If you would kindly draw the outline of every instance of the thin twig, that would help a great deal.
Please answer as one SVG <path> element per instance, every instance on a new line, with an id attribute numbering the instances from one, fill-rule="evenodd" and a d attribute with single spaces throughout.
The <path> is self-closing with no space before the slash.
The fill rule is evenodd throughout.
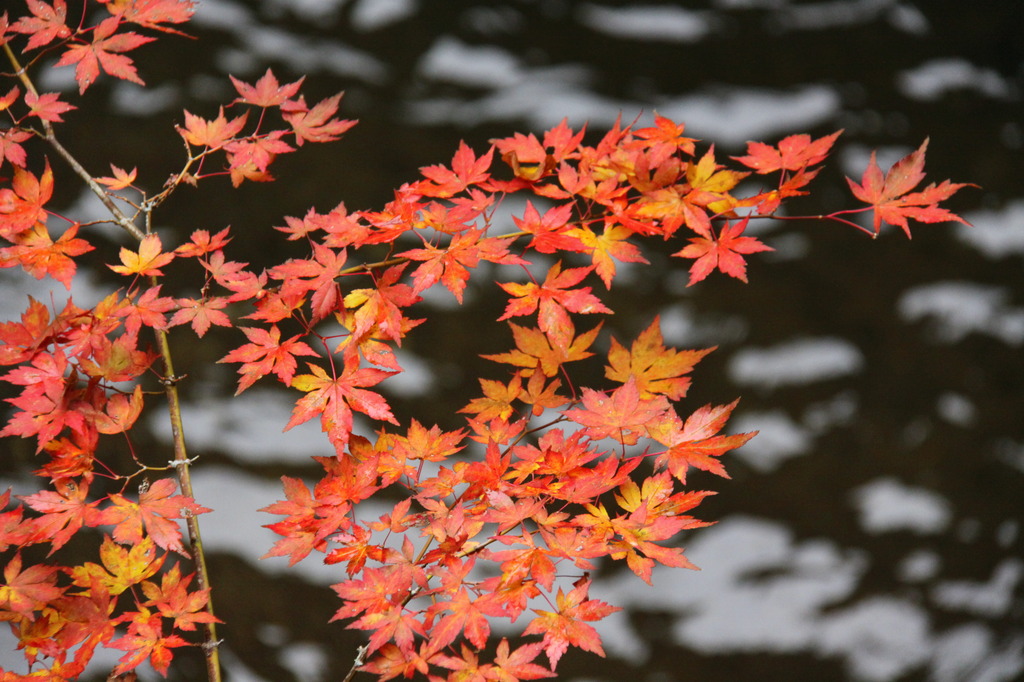
<path id="1" fill-rule="evenodd" d="M 182 495 L 195 499 L 190 476 L 190 459 L 187 454 L 179 393 L 175 381 L 164 382 L 174 447 L 174 464 Z M 197 587 L 202 590 L 211 586 L 197 515 L 189 514 L 185 518 L 197 576 Z M 221 682 L 221 671 L 219 659 L 219 642 L 216 630 L 216 623 L 211 622 L 204 624 L 205 630 L 203 649 L 205 657 L 209 682 Z M 156 330 L 157 342 L 164 366 L 165 376 L 171 377 L 175 376 L 167 331 Z M 211 616 L 215 615 L 211 591 L 205 609 Z"/>

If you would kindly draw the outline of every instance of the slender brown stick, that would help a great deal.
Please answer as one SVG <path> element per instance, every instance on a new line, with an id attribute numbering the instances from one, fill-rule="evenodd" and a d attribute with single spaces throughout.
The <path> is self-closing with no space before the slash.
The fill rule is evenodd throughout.
<path id="1" fill-rule="evenodd" d="M 156 330 L 156 337 L 165 372 L 163 381 L 167 398 L 175 458 L 172 463 L 175 467 L 182 495 L 195 499 L 190 476 L 190 463 L 185 442 L 180 400 L 167 331 Z M 198 519 L 195 515 L 189 514 L 185 518 L 196 569 L 197 585 L 200 590 L 211 587 Z M 204 624 L 205 632 L 203 647 L 205 656 L 209 682 L 220 682 L 222 678 L 219 657 L 219 641 L 217 637 L 216 624 L 212 622 Z M 211 593 L 206 605 L 206 610 L 211 616 L 215 615 Z"/>

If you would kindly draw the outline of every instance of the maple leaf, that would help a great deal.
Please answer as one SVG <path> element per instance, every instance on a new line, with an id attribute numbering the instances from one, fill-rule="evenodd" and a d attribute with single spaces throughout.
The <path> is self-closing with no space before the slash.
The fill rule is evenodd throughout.
<path id="1" fill-rule="evenodd" d="M 478 159 L 470 146 L 463 141 L 453 157 L 450 169 L 442 165 L 434 165 L 421 168 L 421 173 L 431 182 L 421 182 L 416 185 L 416 190 L 426 196 L 437 197 L 449 197 L 464 191 L 472 185 L 485 183 L 491 175 L 488 171 L 491 165 L 494 151 L 493 147 L 485 154 Z"/>
<path id="2" fill-rule="evenodd" d="M 240 96 L 233 102 L 250 104 L 261 108 L 278 107 L 297 93 L 305 77 L 289 84 L 281 85 L 269 67 L 265 74 L 253 85 L 248 84 L 233 77 L 229 76 Z"/>
<path id="3" fill-rule="evenodd" d="M 38 178 L 33 173 L 15 166 L 10 188 L 0 188 L 0 236 L 12 242 L 16 241 L 15 236 L 39 223 L 46 223 L 46 213 L 42 206 L 51 198 L 53 190 L 53 175 L 47 160 L 44 171 Z"/>
<path id="4" fill-rule="evenodd" d="M 283 280 L 282 295 L 303 295 L 309 291 L 313 291 L 311 303 L 312 311 L 316 320 L 322 319 L 333 313 L 339 308 L 340 288 L 336 279 L 341 274 L 347 259 L 347 249 L 335 250 L 315 243 L 313 247 L 313 259 L 292 259 L 269 270 L 268 274 L 273 278 Z M 348 301 L 352 293 L 344 300 Z M 372 292 L 368 297 L 373 297 Z"/>
<path id="5" fill-rule="evenodd" d="M 460 444 L 465 436 L 465 431 L 461 430 L 450 432 L 443 431 L 436 425 L 427 430 L 417 419 L 412 419 L 409 427 L 406 436 L 393 446 L 396 453 L 405 458 L 413 460 L 421 460 L 433 462 L 442 461 L 466 447 Z"/>
<path id="6" fill-rule="evenodd" d="M 515 682 L 519 680 L 528 680 L 554 677 L 555 673 L 541 665 L 532 662 L 544 649 L 544 642 L 534 642 L 526 644 L 510 652 L 510 647 L 507 639 L 503 638 L 497 646 L 494 661 L 494 675 L 490 678 L 500 682 Z"/>
<path id="7" fill-rule="evenodd" d="M 59 94 L 55 93 L 44 93 L 40 95 L 30 91 L 25 94 L 24 100 L 30 109 L 29 115 L 38 117 L 43 120 L 54 122 L 62 122 L 61 114 L 78 108 L 59 100 Z"/>
<path id="8" fill-rule="evenodd" d="M 342 134 L 355 125 L 355 121 L 332 118 L 337 111 L 342 95 L 339 93 L 316 104 L 312 109 L 308 108 L 302 95 L 296 100 L 288 100 L 280 105 L 282 117 L 291 125 L 296 137 L 296 145 L 301 146 L 307 141 L 316 143 L 338 140 Z"/>
<path id="9" fill-rule="evenodd" d="M 319 355 L 304 342 L 298 340 L 301 335 L 296 335 L 281 343 L 280 329 L 275 325 L 271 325 L 269 331 L 259 328 L 239 327 L 250 342 L 230 352 L 217 362 L 243 362 L 237 373 L 242 374 L 235 395 L 239 394 L 266 374 L 273 373 L 286 385 L 290 385 L 297 369 L 296 356 L 314 356 Z"/>
<path id="10" fill-rule="evenodd" d="M 175 551 L 188 556 L 182 544 L 182 534 L 177 519 L 212 511 L 197 504 L 190 497 L 175 494 L 177 485 L 174 479 L 166 478 L 154 482 L 140 494 L 138 504 L 117 493 L 108 495 L 112 505 L 102 511 L 102 523 L 114 525 L 113 538 L 119 542 L 136 545 L 143 540 L 143 528 L 147 538 L 163 549 Z"/>
<path id="11" fill-rule="evenodd" d="M 716 474 L 724 478 L 729 478 L 722 463 L 717 457 L 744 444 L 758 432 L 729 435 L 716 435 L 723 427 L 739 400 L 726 405 L 716 406 L 707 405 L 697 410 L 682 423 L 677 416 L 669 420 L 664 420 L 648 429 L 648 435 L 669 449 L 657 455 L 655 466 L 665 466 L 674 477 L 684 484 L 687 470 L 691 466 Z"/>
<path id="12" fill-rule="evenodd" d="M 68 541 L 83 525 L 91 527 L 104 523 L 102 513 L 97 509 L 99 501 L 87 503 L 88 485 L 69 482 L 57 483 L 57 491 L 46 490 L 21 498 L 29 507 L 43 515 L 27 522 L 30 530 L 28 537 L 29 542 L 49 541 L 51 545 L 51 555 Z"/>
<path id="13" fill-rule="evenodd" d="M 147 660 L 157 672 L 166 677 L 169 665 L 173 659 L 172 648 L 190 645 L 187 641 L 177 635 L 164 636 L 163 632 L 162 617 L 160 613 L 151 613 L 148 609 L 144 608 L 134 614 L 129 622 L 127 634 L 109 643 L 110 647 L 126 651 L 113 671 L 113 675 L 122 675 L 134 669 Z"/>
<path id="14" fill-rule="evenodd" d="M 119 53 L 128 52 L 155 39 L 132 32 L 116 33 L 121 23 L 120 17 L 113 16 L 106 19 L 96 26 L 93 32 L 91 43 L 77 44 L 70 45 L 55 65 L 64 66 L 76 64 L 75 77 L 79 85 L 80 94 L 83 94 L 99 75 L 101 66 L 106 74 L 142 85 L 144 81 L 139 77 L 131 59 Z"/>
<path id="15" fill-rule="evenodd" d="M 418 294 L 439 281 L 452 293 L 460 304 L 463 302 L 463 294 L 470 275 L 468 268 L 475 268 L 481 260 L 503 264 L 526 264 L 521 259 L 508 253 L 507 241 L 495 238 L 481 239 L 484 230 L 471 229 L 454 236 L 446 247 L 439 248 L 429 244 L 424 248 L 404 251 L 399 256 L 422 262 L 413 272 L 414 292 Z"/>
<path id="16" fill-rule="evenodd" d="M 22 394 L 6 401 L 20 409 L 0 432 L 0 436 L 19 435 L 24 437 L 37 436 L 40 450 L 66 427 L 80 433 L 87 431 L 86 416 L 73 404 L 77 395 L 74 378 L 65 376 L 68 366 L 67 358 L 61 353 L 54 355 L 42 352 L 34 354 L 30 364 L 13 370 L 0 378 L 17 385 L 25 386 Z"/>
<path id="17" fill-rule="evenodd" d="M 284 536 L 274 544 L 272 548 L 259 558 L 289 555 L 289 567 L 305 558 L 314 549 L 323 551 L 326 546 L 326 539 L 318 530 L 316 511 L 319 505 L 304 482 L 300 479 L 285 476 L 281 477 L 286 500 L 277 502 L 259 510 L 268 513 L 286 515 L 286 520 L 264 526 Z"/>
<path id="18" fill-rule="evenodd" d="M 432 646 L 438 650 L 448 646 L 461 632 L 478 649 L 485 648 L 491 629 L 486 616 L 496 617 L 503 615 L 503 610 L 494 594 L 488 594 L 473 599 L 463 586 L 455 594 L 445 601 L 437 602 L 427 609 L 428 619 L 426 626 L 429 630 Z M 431 619 L 443 611 L 452 611 L 443 617 L 434 625 Z"/>
<path id="19" fill-rule="evenodd" d="M 197 336 L 201 338 L 206 334 L 211 325 L 230 327 L 234 325 L 228 316 L 222 311 L 230 303 L 226 297 L 209 297 L 201 299 L 183 298 L 175 300 L 179 307 L 168 323 L 169 327 L 190 323 Z"/>
<path id="20" fill-rule="evenodd" d="M 161 285 L 148 288 L 137 300 L 129 298 L 123 307 L 117 311 L 116 316 L 125 318 L 125 328 L 129 335 L 137 336 L 138 332 L 142 326 L 163 330 L 168 327 L 165 313 L 178 307 L 173 298 L 160 296 Z"/>
<path id="21" fill-rule="evenodd" d="M 549 336 L 539 329 L 520 326 L 509 322 L 517 348 L 507 353 L 482 355 L 483 358 L 524 368 L 524 376 L 532 376 L 532 370 L 539 369 L 544 376 L 553 377 L 557 375 L 562 365 L 568 362 L 583 360 L 594 355 L 588 349 L 593 343 L 602 327 L 601 323 L 576 338 L 574 324 L 569 320 L 567 326 L 560 329 L 558 338 L 553 342 Z M 571 341 L 564 347 L 559 340 L 566 335 Z"/>
<path id="22" fill-rule="evenodd" d="M 631 262 L 648 263 L 636 245 L 627 241 L 629 237 L 633 235 L 633 231 L 625 226 L 607 222 L 600 237 L 587 226 L 583 226 L 570 232 L 575 237 L 586 247 L 591 250 L 591 257 L 597 274 L 609 290 L 616 271 L 616 265 L 612 257 L 623 262 Z"/>
<path id="23" fill-rule="evenodd" d="M 682 135 L 686 125 L 682 123 L 677 124 L 671 120 L 655 113 L 654 118 L 655 126 L 635 130 L 634 135 L 639 138 L 647 140 L 649 145 L 653 148 L 666 147 L 672 152 L 678 150 L 687 155 L 692 155 L 696 149 L 693 144 L 696 140 Z"/>
<path id="24" fill-rule="evenodd" d="M 408 324 L 420 322 L 407 319 L 401 312 L 401 308 L 410 306 L 421 300 L 412 287 L 398 281 L 407 264 L 403 263 L 389 268 L 376 279 L 374 288 L 354 289 L 343 298 L 345 307 L 355 311 L 353 333 L 357 337 L 361 337 L 375 328 L 385 337 L 400 343 Z"/>
<path id="25" fill-rule="evenodd" d="M 765 174 L 780 170 L 798 171 L 821 162 L 827 157 L 835 140 L 842 134 L 843 129 L 812 141 L 811 136 L 806 134 L 791 135 L 780 140 L 776 148 L 761 142 L 748 142 L 747 155 L 733 158 L 760 174 Z"/>
<path id="26" fill-rule="evenodd" d="M 113 14 L 119 14 L 125 20 L 145 27 L 164 32 L 185 35 L 181 32 L 160 25 L 164 23 L 183 23 L 190 20 L 195 11 L 195 2 L 191 0 L 108 0 L 107 9 Z"/>
<path id="27" fill-rule="evenodd" d="M 65 0 L 54 0 L 52 5 L 40 0 L 27 0 L 27 5 L 33 16 L 20 18 L 10 27 L 12 31 L 31 35 L 25 48 L 29 50 L 44 46 L 55 40 L 63 40 L 69 38 L 72 33 L 66 24 L 67 10 Z"/>
<path id="28" fill-rule="evenodd" d="M 320 366 L 307 363 L 312 373 L 295 376 L 290 385 L 307 394 L 297 401 L 292 417 L 285 427 L 286 431 L 319 415 L 323 429 L 340 454 L 348 442 L 352 428 L 352 409 L 364 413 L 374 419 L 397 423 L 385 399 L 380 394 L 364 389 L 381 382 L 393 373 L 371 367 L 361 368 L 358 354 L 353 350 L 345 349 L 342 373 L 332 377 Z"/>
<path id="29" fill-rule="evenodd" d="M 57 567 L 38 564 L 31 564 L 22 571 L 22 560 L 20 552 L 7 562 L 3 571 L 4 584 L 0 586 L 0 611 L 13 612 L 31 621 L 35 618 L 33 611 L 40 611 L 49 603 L 60 597 L 64 590 L 56 585 Z"/>
<path id="30" fill-rule="evenodd" d="M 731 225 L 727 222 L 720 229 L 717 238 L 699 237 L 690 239 L 691 244 L 672 255 L 696 259 L 690 269 L 689 287 L 703 280 L 716 268 L 722 272 L 747 283 L 745 254 L 774 250 L 753 237 L 742 236 L 751 217 L 748 216 Z"/>
<path id="31" fill-rule="evenodd" d="M 628 351 L 613 337 L 608 355 L 609 363 L 605 369 L 605 375 L 608 379 L 624 383 L 634 376 L 641 398 L 649 398 L 661 393 L 674 402 L 684 397 L 690 384 L 690 378 L 682 376 L 688 374 L 699 361 L 715 348 L 681 352 L 664 346 L 660 326 L 660 316 L 656 316 L 653 322 L 635 340 Z"/>
<path id="32" fill-rule="evenodd" d="M 45 224 L 37 222 L 32 228 L 17 235 L 14 239 L 16 245 L 0 249 L 0 267 L 7 267 L 16 263 L 21 264 L 25 271 L 37 279 L 49 276 L 62 283 L 69 291 L 77 268 L 73 258 L 93 250 L 95 248 L 85 240 L 77 237 L 79 227 L 77 223 L 72 225 L 54 242 L 50 236 Z"/>
<path id="33" fill-rule="evenodd" d="M 280 139 L 286 131 L 277 130 L 262 136 L 256 136 L 240 140 L 229 141 L 224 147 L 231 170 L 246 169 L 248 173 L 253 169 L 259 172 L 264 172 L 273 161 L 277 155 L 294 151 L 293 147 Z"/>
<path id="34" fill-rule="evenodd" d="M 210 588 L 189 592 L 188 587 L 194 575 L 181 576 L 179 564 L 175 564 L 170 570 L 163 574 L 160 586 L 147 580 L 141 584 L 142 591 L 148 600 L 142 605 L 156 607 L 164 618 L 173 618 L 173 628 L 186 631 L 195 631 L 197 623 L 220 623 L 224 622 L 205 610 L 209 598 Z"/>
<path id="35" fill-rule="evenodd" d="M 517 399 L 521 391 L 521 378 L 518 371 L 508 384 L 499 381 L 480 378 L 478 379 L 485 397 L 472 399 L 469 404 L 458 411 L 464 413 L 476 414 L 478 419 L 482 421 L 488 421 L 493 419 L 506 420 L 516 411 L 511 402 Z"/>
<path id="36" fill-rule="evenodd" d="M 603 657 L 605 655 L 597 631 L 585 622 L 600 620 L 611 614 L 621 610 L 620 607 L 611 606 L 599 600 L 587 599 L 590 583 L 589 576 L 585 575 L 574 583 L 574 587 L 565 595 L 560 587 L 556 596 L 557 611 L 553 612 L 533 609 L 539 615 L 529 623 L 523 633 L 525 635 L 538 634 L 543 636 L 542 645 L 553 670 L 570 645 L 575 646 Z"/>
<path id="37" fill-rule="evenodd" d="M 955 221 L 970 225 L 966 220 L 946 209 L 938 206 L 939 202 L 947 199 L 963 187 L 974 186 L 967 183 L 952 183 L 948 179 L 939 184 L 930 184 L 922 191 L 910 193 L 925 178 L 924 165 L 928 139 L 925 140 L 919 148 L 897 162 L 883 177 L 873 152 L 860 184 L 846 178 L 855 197 L 874 207 L 874 231 L 877 235 L 883 222 L 901 227 L 907 236 L 911 237 L 908 219 L 926 223 Z"/>
<path id="38" fill-rule="evenodd" d="M 137 253 L 123 246 L 120 251 L 120 259 L 123 265 L 107 265 L 111 270 L 123 275 L 154 276 L 160 276 L 164 273 L 159 269 L 172 261 L 176 257 L 173 252 L 163 254 L 161 240 L 157 234 L 153 233 L 145 236 L 140 243 Z"/>
<path id="39" fill-rule="evenodd" d="M 513 216 L 513 221 L 519 230 L 534 235 L 529 246 L 542 253 L 553 253 L 559 250 L 578 251 L 586 251 L 586 248 L 575 235 L 569 220 L 575 207 L 573 203 L 562 204 L 549 209 L 542 217 L 531 202 L 527 200 L 522 219 Z"/>
<path id="40" fill-rule="evenodd" d="M 248 116 L 248 112 L 229 120 L 224 115 L 223 107 L 220 107 L 217 118 L 210 120 L 194 115 L 185 109 L 185 128 L 177 127 L 179 133 L 185 141 L 194 146 L 215 149 L 223 146 L 233 139 L 245 126 Z"/>
<path id="41" fill-rule="evenodd" d="M 32 134 L 25 130 L 18 128 L 9 128 L 4 130 L 0 130 L 0 163 L 5 159 L 13 165 L 17 167 L 24 168 L 27 160 L 26 152 L 20 143 L 32 138 Z"/>
<path id="42" fill-rule="evenodd" d="M 582 408 L 567 409 L 563 414 L 571 420 L 586 427 L 585 431 L 588 436 L 596 440 L 607 437 L 612 438 L 626 445 L 634 445 L 645 432 L 648 424 L 661 418 L 670 407 L 664 395 L 656 395 L 650 398 L 642 398 L 638 389 L 636 377 L 631 375 L 624 385 L 614 390 L 610 395 L 588 388 L 582 388 Z"/>
<path id="43" fill-rule="evenodd" d="M 92 562 L 72 567 L 69 572 L 75 585 L 86 590 L 85 594 L 90 593 L 94 585 L 98 583 L 113 595 L 117 595 L 152 576 L 160 569 L 166 558 L 166 554 L 156 555 L 156 546 L 152 538 L 147 537 L 130 547 L 124 547 L 116 543 L 109 536 L 105 536 L 100 548 L 101 566 Z"/>
<path id="44" fill-rule="evenodd" d="M 97 182 L 106 186 L 111 190 L 116 191 L 130 187 L 134 182 L 137 176 L 137 168 L 134 168 L 129 172 L 115 165 L 111 164 L 111 168 L 113 173 L 113 177 L 105 176 L 95 178 Z"/>
<path id="45" fill-rule="evenodd" d="M 590 287 L 568 289 L 583 280 L 593 267 L 570 268 L 562 271 L 560 260 L 549 268 L 544 283 L 539 285 L 534 282 L 522 283 L 498 283 L 504 290 L 513 296 L 499 321 L 515 316 L 528 315 L 538 310 L 538 326 L 556 344 L 567 347 L 572 338 L 566 336 L 566 330 L 571 328 L 567 311 L 586 314 L 599 313 L 613 313 L 591 291 Z"/>
<path id="46" fill-rule="evenodd" d="M 175 248 L 175 253 L 181 257 L 198 257 L 221 250 L 233 239 L 228 236 L 230 228 L 225 228 L 213 235 L 206 230 L 195 230 L 190 236 L 190 241 Z"/>

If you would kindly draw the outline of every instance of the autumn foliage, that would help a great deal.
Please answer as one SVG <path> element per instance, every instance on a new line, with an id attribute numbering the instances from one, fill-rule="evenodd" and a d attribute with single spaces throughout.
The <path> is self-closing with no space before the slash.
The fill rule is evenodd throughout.
<path id="1" fill-rule="evenodd" d="M 101 646 L 124 651 L 113 676 L 146 664 L 165 675 L 179 647 L 203 647 L 211 679 L 219 679 L 217 626 L 198 528 L 208 502 L 193 498 L 169 329 L 201 339 L 215 326 L 236 329 L 237 346 L 219 360 L 237 369 L 238 394 L 260 381 L 280 382 L 296 399 L 287 429 L 315 419 L 326 436 L 319 481 L 283 478 L 283 497 L 264 508 L 279 539 L 265 554 L 294 564 L 311 556 L 336 567 L 337 620 L 366 634 L 353 666 L 378 676 L 509 682 L 550 677 L 570 646 L 604 655 L 595 623 L 620 609 L 591 596 L 592 572 L 603 560 L 622 560 L 640 579 L 650 582 L 654 565 L 693 568 L 678 545 L 680 532 L 707 525 L 691 513 L 710 492 L 685 487 L 692 467 L 728 478 L 721 456 L 754 435 L 726 433 L 726 423 L 736 404 L 695 406 L 684 403 L 694 368 L 709 351 L 666 348 L 657 318 L 634 339 L 598 340 L 621 263 L 645 264 L 645 244 L 670 241 L 694 285 L 716 271 L 747 281 L 746 257 L 771 248 L 745 232 L 752 221 L 773 217 L 786 200 L 806 193 L 838 136 L 790 135 L 774 145 L 751 141 L 745 155 L 730 159 L 684 134 L 684 125 L 656 115 L 650 127 L 619 124 L 593 139 L 563 123 L 539 135 L 515 134 L 480 151 L 461 144 L 447 164 L 428 166 L 378 210 L 351 210 L 344 205 L 281 220 L 278 238 L 300 243 L 306 253 L 260 270 L 232 259 L 230 229 L 154 232 L 151 216 L 172 193 L 199 182 L 266 182 L 276 157 L 340 138 L 355 123 L 338 117 L 341 95 L 307 104 L 300 80 L 282 84 L 270 70 L 253 83 L 231 78 L 238 97 L 207 114 L 183 112 L 175 128 L 185 151 L 180 169 L 166 180 L 115 167 L 92 176 L 57 133 L 64 116 L 74 115 L 73 93 L 39 93 L 34 71 L 72 66 L 80 94 L 106 76 L 144 84 L 129 53 L 156 38 L 175 40 L 195 9 L 191 0 L 96 0 L 70 13 L 64 0 L 13 2 L 0 17 L 0 40 L 7 64 L 0 90 L 0 238 L 0 264 L 71 287 L 81 263 L 103 268 L 90 254 L 110 233 L 51 211 L 55 164 L 64 164 L 98 196 L 130 241 L 107 267 L 121 282 L 99 301 L 27 300 L 21 318 L 0 323 L 0 360 L 11 397 L 0 436 L 26 439 L 35 451 L 40 491 L 26 495 L 0 494 L 0 550 L 3 554 L 0 614 L 19 642 L 28 672 L 3 671 L 1 679 L 75 679 Z M 484 356 L 495 364 L 462 409 L 463 425 L 455 430 L 396 418 L 379 387 L 402 370 L 402 341 L 429 321 L 416 306 L 426 290 L 440 286 L 461 304 L 470 279 L 477 272 L 491 295 L 503 297 L 510 349 Z M 939 205 L 964 185 L 946 182 L 921 188 L 926 144 L 883 174 L 874 158 L 851 192 L 863 205 L 824 217 L 875 234 L 884 226 L 963 220 Z M 103 458 L 105 441 L 130 441 L 139 416 L 149 403 L 164 404 L 176 438 L 173 457 L 138 456 L 129 470 L 114 470 Z M 579 386 L 573 365 L 591 358 L 605 366 L 601 385 Z M 520 625 L 520 637 L 494 641 L 491 625 L 499 618 Z M 373 498 L 390 510 L 377 518 L 355 515 L 358 503 Z M 525 207 L 509 219 L 500 219 L 502 204 L 518 193 Z M 192 295 L 166 296 L 164 282 L 189 283 Z M 71 539 L 94 560 L 64 560 Z M 851 219 L 858 212 L 873 212 L 869 228 Z"/>

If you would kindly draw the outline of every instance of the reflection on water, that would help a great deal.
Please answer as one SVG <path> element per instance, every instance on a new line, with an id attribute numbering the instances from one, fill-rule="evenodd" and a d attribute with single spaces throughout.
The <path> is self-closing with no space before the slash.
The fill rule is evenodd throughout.
<path id="1" fill-rule="evenodd" d="M 569 655 L 560 666 L 563 679 L 894 680 L 991 681 L 1024 678 L 1024 539 L 1024 358 L 1024 164 L 1020 163 L 1024 29 L 1017 1 L 964 5 L 954 2 L 730 0 L 640 4 L 559 0 L 475 2 L 412 0 L 202 0 L 197 17 L 197 43 L 157 50 L 143 71 L 153 90 L 118 83 L 107 90 L 118 137 L 91 151 L 89 134 L 70 135 L 89 153 L 113 153 L 119 165 L 166 173 L 181 150 L 166 127 L 184 106 L 195 112 L 230 95 L 225 73 L 252 80 L 271 65 L 283 79 L 309 73 L 309 85 L 326 93 L 347 89 L 344 114 L 363 121 L 339 146 L 306 152 L 300 165 L 281 167 L 282 182 L 235 196 L 197 193 L 166 207 L 165 225 L 212 228 L 228 224 L 254 235 L 309 207 L 376 205 L 421 165 L 447 159 L 461 137 L 480 147 L 492 136 L 554 125 L 564 117 L 593 129 L 657 112 L 687 122 L 687 132 L 736 155 L 748 139 L 845 129 L 835 158 L 846 174 L 859 174 L 871 148 L 891 162 L 931 136 L 928 166 L 934 179 L 972 180 L 985 188 L 963 201 L 976 226 L 921 226 L 910 244 L 898 235 L 872 242 L 840 225 L 788 223 L 759 227 L 778 251 L 753 264 L 750 287 L 720 280 L 687 289 L 681 272 L 635 270 L 628 309 L 610 322 L 619 338 L 630 337 L 660 313 L 667 343 L 719 347 L 695 373 L 693 404 L 743 397 L 733 428 L 762 434 L 731 459 L 731 474 L 703 515 L 721 521 L 687 538 L 687 553 L 700 573 L 655 569 L 654 589 L 629 575 L 611 574 L 595 592 L 630 609 L 603 623 L 609 661 Z M 316 425 L 281 435 L 291 404 L 272 392 L 254 389 L 235 401 L 208 389 L 224 376 L 209 366 L 216 350 L 195 351 L 188 418 L 193 451 L 207 453 L 196 482 L 199 500 L 217 510 L 204 521 L 225 629 L 230 680 L 340 679 L 349 668 L 360 634 L 324 624 L 335 608 L 333 567 L 257 560 L 274 538 L 252 521 L 252 512 L 279 497 L 278 475 L 313 475 L 306 458 L 323 450 Z M 485 285 L 467 292 L 469 311 L 430 299 L 440 318 L 402 351 L 409 374 L 390 386 L 397 412 L 444 424 L 476 386 L 458 338 L 498 304 Z M 813 215 L 845 196 L 843 177 L 833 172 L 804 210 Z M 265 246 L 252 235 L 239 259 L 258 262 Z M 153 418 L 154 443 L 167 443 L 161 421 Z M 29 292 L 35 282 L 5 280 L 5 285 Z M 96 209 L 83 198 L 75 208 L 87 216 Z M 58 76 L 46 88 L 73 87 Z M 83 289 L 75 301 L 86 303 L 96 295 Z M 69 125 L 99 125 L 77 117 Z"/>

